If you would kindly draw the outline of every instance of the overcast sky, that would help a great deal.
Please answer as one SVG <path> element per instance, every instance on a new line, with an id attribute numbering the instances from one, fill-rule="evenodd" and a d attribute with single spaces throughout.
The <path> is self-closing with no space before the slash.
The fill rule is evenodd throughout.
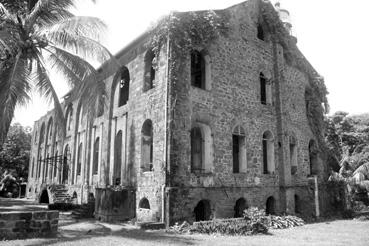
<path id="1" fill-rule="evenodd" d="M 290 11 L 299 48 L 319 73 L 324 77 L 329 93 L 329 101 L 331 108 L 331 113 L 340 110 L 355 114 L 369 112 L 369 82 L 366 73 L 369 69 L 369 34 L 368 30 L 369 20 L 369 0 L 281 0 L 281 7 Z M 154 1 L 142 0 L 127 1 L 123 0 L 98 0 L 96 6 L 86 0 L 82 0 L 75 11 L 79 15 L 87 15 L 99 17 L 105 21 L 109 27 L 109 34 L 103 43 L 114 53 L 122 48 L 149 27 L 156 19 L 172 10 L 184 11 L 206 9 L 219 9 L 228 7 L 243 1 L 241 0 L 158 0 Z M 42 101 L 36 94 L 32 103 L 26 108 L 17 108 L 14 121 L 25 125 L 33 126 L 33 123 L 53 107 Z M 64 95 L 68 89 L 63 81 L 56 77 L 53 81 L 60 96 Z"/>

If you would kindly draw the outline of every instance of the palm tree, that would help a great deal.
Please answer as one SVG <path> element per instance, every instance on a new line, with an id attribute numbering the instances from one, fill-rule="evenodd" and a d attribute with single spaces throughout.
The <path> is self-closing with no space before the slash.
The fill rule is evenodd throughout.
<path id="1" fill-rule="evenodd" d="M 64 115 L 59 100 L 49 77 L 50 69 L 55 69 L 62 72 L 73 91 L 74 95 L 82 98 L 82 105 L 87 109 L 88 113 L 94 115 L 97 101 L 103 101 L 105 96 L 105 88 L 103 82 L 98 79 L 98 74 L 95 69 L 87 60 L 103 63 L 113 57 L 108 50 L 98 42 L 104 34 L 106 26 L 100 19 L 93 17 L 77 17 L 69 11 L 74 6 L 75 0 L 2 0 L 0 4 L 0 138 L 0 144 L 4 141 L 17 105 L 22 106 L 27 104 L 30 100 L 30 95 L 33 89 L 37 90 L 49 103 L 54 102 L 56 122 L 60 124 L 58 128 L 64 134 Z"/>

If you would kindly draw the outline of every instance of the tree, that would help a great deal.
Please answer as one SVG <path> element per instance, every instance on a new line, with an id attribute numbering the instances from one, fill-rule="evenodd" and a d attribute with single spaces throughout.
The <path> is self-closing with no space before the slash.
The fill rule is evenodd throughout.
<path id="1" fill-rule="evenodd" d="M 27 179 L 28 175 L 28 168 L 30 155 L 31 145 L 31 141 L 32 137 L 30 128 L 24 127 L 17 122 L 10 127 L 7 138 L 4 144 L 0 148 L 0 177 L 7 173 L 11 173 L 15 177 L 20 178 Z"/>
<path id="2" fill-rule="evenodd" d="M 102 21 L 94 17 L 79 17 L 72 14 L 69 9 L 74 6 L 74 0 L 2 0 L 0 4 L 0 72 L 1 79 L 0 84 L 0 145 L 4 141 L 14 114 L 15 107 L 26 105 L 30 100 L 31 89 L 35 88 L 49 103 L 54 102 L 56 121 L 59 125 L 58 129 L 64 134 L 65 118 L 60 103 L 49 76 L 50 70 L 52 68 L 62 72 L 73 91 L 73 96 L 82 98 L 82 104 L 92 118 L 96 113 L 95 107 L 97 103 L 102 103 L 106 96 L 104 83 L 98 78 L 98 74 L 95 69 L 87 60 L 103 63 L 112 57 L 108 50 L 98 42 L 104 35 L 106 27 Z"/>

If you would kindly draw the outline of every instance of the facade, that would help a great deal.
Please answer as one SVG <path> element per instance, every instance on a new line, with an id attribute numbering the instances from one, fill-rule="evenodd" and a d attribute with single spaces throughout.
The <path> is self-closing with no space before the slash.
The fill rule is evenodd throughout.
<path id="1" fill-rule="evenodd" d="M 305 94 L 316 72 L 303 57 L 304 63 L 308 69 L 301 69 L 288 63 L 285 56 L 288 51 L 275 38 L 261 18 L 261 4 L 277 12 L 270 3 L 261 0 L 250 0 L 219 12 L 229 15 L 229 32 L 227 36 L 220 36 L 206 47 L 196 47 L 187 56 L 178 58 L 183 65 L 176 75 L 168 71 L 174 61 L 171 57 L 173 51 L 169 40 L 165 47 L 162 47 L 153 66 L 155 53 L 144 46 L 151 34 L 145 33 L 116 55 L 122 68 L 118 71 L 109 71 L 107 66 L 101 68 L 109 98 L 102 111 L 90 126 L 78 100 L 65 99 L 64 110 L 67 121 L 66 138 L 57 136 L 53 110 L 35 122 L 27 197 L 40 200 L 45 189 L 52 201 L 52 184 L 64 184 L 69 195 L 78 203 L 86 203 L 91 195 L 96 196 L 98 190 L 119 189 L 131 194 L 123 201 L 132 204 L 133 211 L 129 217 L 136 217 L 139 221 L 160 221 L 173 224 L 176 221 L 207 220 L 212 218 L 236 217 L 242 214 L 243 208 L 255 206 L 265 209 L 269 213 L 316 215 L 318 189 L 314 193 L 313 176 L 321 183 L 326 170 L 322 159 L 316 150 L 318 141 L 310 126 L 307 114 L 309 103 Z M 282 10 L 284 18 L 281 21 L 291 34 L 291 23 L 282 22 L 288 17 L 288 11 Z M 110 202 L 101 198 L 99 204 Z M 291 36 L 290 40 L 297 40 Z"/>

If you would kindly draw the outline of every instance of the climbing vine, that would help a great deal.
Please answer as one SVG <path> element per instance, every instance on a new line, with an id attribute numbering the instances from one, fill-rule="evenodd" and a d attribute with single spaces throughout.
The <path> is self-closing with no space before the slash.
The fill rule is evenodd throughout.
<path id="1" fill-rule="evenodd" d="M 314 134 L 318 141 L 320 148 L 324 150 L 325 146 L 324 137 L 324 130 L 325 126 L 324 121 L 324 114 L 329 112 L 329 106 L 327 98 L 328 91 L 324 83 L 324 80 L 314 69 L 299 50 L 296 45 L 296 41 L 294 37 L 291 37 L 281 21 L 278 14 L 269 1 L 262 0 L 260 3 L 261 18 L 266 24 L 275 42 L 278 42 L 284 49 L 284 54 L 286 62 L 290 65 L 307 74 L 310 82 L 306 92 L 305 99 L 309 102 L 307 108 L 307 115 L 309 122 L 309 124 Z"/>

